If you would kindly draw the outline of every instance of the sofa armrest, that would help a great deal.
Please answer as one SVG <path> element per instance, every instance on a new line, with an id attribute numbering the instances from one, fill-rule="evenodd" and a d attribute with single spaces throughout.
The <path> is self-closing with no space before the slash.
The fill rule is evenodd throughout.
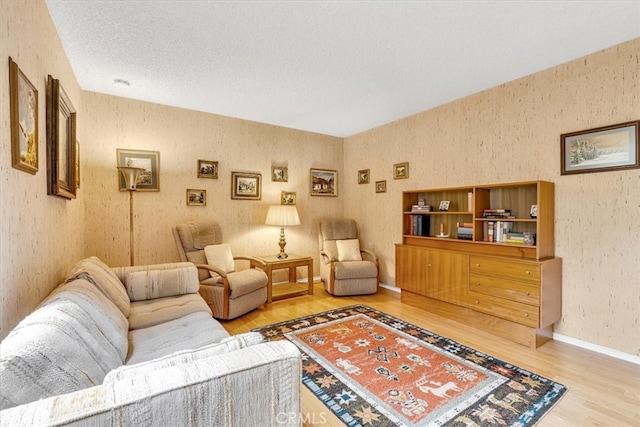
<path id="1" fill-rule="evenodd" d="M 0 413 L 0 422 L 2 426 L 90 424 L 95 426 L 120 425 L 152 426 L 159 425 L 258 425 L 301 426 L 301 354 L 295 345 L 285 340 L 260 344 L 208 358 L 148 372 L 136 377 L 115 381 L 111 383 L 37 401 L 5 410 Z"/>
<path id="2" fill-rule="evenodd" d="M 199 286 L 198 274 L 196 266 L 192 263 L 188 262 L 170 263 L 150 265 L 114 268 L 113 270 L 125 286 L 128 295 L 131 301 L 141 301 L 173 296 L 183 295 L 198 292 Z"/>

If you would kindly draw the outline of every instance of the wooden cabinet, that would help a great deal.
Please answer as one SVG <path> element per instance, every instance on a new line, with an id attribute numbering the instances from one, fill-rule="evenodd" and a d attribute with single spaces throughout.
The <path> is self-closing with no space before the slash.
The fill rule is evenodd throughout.
<path id="1" fill-rule="evenodd" d="M 561 317 L 561 259 L 553 257 L 554 191 L 553 183 L 541 181 L 526 182 L 441 189 L 409 191 L 403 193 L 403 243 L 396 246 L 396 285 L 402 289 L 402 301 L 507 338 L 519 343 L 535 348 L 551 338 L 553 324 Z M 508 222 L 514 234 L 530 234 L 535 236 L 535 242 L 490 242 L 487 235 L 487 224 L 499 220 Z M 502 209 L 509 218 L 487 218 L 485 212 L 499 212 Z M 449 210 L 439 211 L 441 201 L 449 201 Z M 432 205 L 431 211 L 413 209 L 417 205 Z M 531 218 L 531 205 L 537 205 L 537 217 Z M 422 216 L 420 223 L 422 230 L 416 227 L 417 216 Z M 465 236 L 460 236 L 458 231 L 465 231 Z M 458 230 L 459 225 L 467 230 Z"/>

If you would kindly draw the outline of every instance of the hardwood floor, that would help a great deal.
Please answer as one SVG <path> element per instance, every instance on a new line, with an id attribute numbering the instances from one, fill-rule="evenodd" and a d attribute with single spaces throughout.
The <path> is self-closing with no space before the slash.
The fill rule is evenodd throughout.
<path id="1" fill-rule="evenodd" d="M 382 288 L 376 295 L 348 297 L 333 297 L 325 292 L 321 284 L 315 283 L 314 294 L 277 301 L 232 321 L 223 322 L 224 327 L 232 334 L 247 332 L 254 328 L 294 318 L 354 304 L 364 304 L 407 321 L 518 366 L 563 384 L 569 389 L 562 399 L 542 420 L 537 426 L 544 427 L 571 426 L 640 426 L 640 366 L 557 341 L 551 341 L 534 350 L 401 303 L 399 294 Z M 331 412 L 303 386 L 303 417 L 306 425 L 342 425 Z"/>

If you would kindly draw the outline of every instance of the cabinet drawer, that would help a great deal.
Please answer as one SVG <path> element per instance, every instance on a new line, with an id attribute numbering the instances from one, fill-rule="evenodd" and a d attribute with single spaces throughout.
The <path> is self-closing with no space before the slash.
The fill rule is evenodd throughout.
<path id="1" fill-rule="evenodd" d="M 521 303 L 476 292 L 469 291 L 468 307 L 481 312 L 512 321 L 531 327 L 539 327 L 539 307 Z"/>
<path id="2" fill-rule="evenodd" d="M 471 273 L 469 280 L 469 290 L 489 295 L 535 306 L 539 306 L 540 300 L 540 289 L 538 285 L 525 282 L 520 282 L 514 281 L 500 277 L 493 277 Z"/>
<path id="3" fill-rule="evenodd" d="M 470 272 L 473 273 L 504 277 L 521 281 L 536 283 L 540 283 L 540 265 L 533 262 L 529 262 L 513 260 L 509 260 L 476 256 L 470 256 Z"/>

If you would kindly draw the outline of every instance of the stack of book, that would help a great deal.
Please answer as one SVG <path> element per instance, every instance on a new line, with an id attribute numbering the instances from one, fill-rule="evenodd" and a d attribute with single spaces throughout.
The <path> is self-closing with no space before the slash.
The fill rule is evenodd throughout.
<path id="1" fill-rule="evenodd" d="M 409 215 L 409 227 L 408 234 L 416 236 L 429 236 L 430 221 L 430 217 L 427 215 L 422 215 L 418 214 L 416 215 Z"/>
<path id="2" fill-rule="evenodd" d="M 491 242 L 506 243 L 507 234 L 511 231 L 513 223 L 508 221 L 487 221 L 485 224 L 485 229 L 484 236 L 486 236 L 486 241 Z"/>
<path id="3" fill-rule="evenodd" d="M 484 209 L 483 212 L 483 218 L 497 218 L 495 219 L 504 218 L 515 218 L 515 217 L 511 215 L 511 210 L 509 209 Z"/>
<path id="4" fill-rule="evenodd" d="M 463 240 L 473 240 L 473 223 L 459 222 L 457 224 L 457 238 Z"/>
<path id="5" fill-rule="evenodd" d="M 411 211 L 414 212 L 430 212 L 432 209 L 431 205 L 426 204 L 424 205 L 412 205 L 412 207 Z"/>
<path id="6" fill-rule="evenodd" d="M 523 245 L 525 244 L 525 240 L 524 233 L 520 232 L 512 232 L 514 231 L 506 233 L 505 243 L 510 244 L 516 244 Z"/>

